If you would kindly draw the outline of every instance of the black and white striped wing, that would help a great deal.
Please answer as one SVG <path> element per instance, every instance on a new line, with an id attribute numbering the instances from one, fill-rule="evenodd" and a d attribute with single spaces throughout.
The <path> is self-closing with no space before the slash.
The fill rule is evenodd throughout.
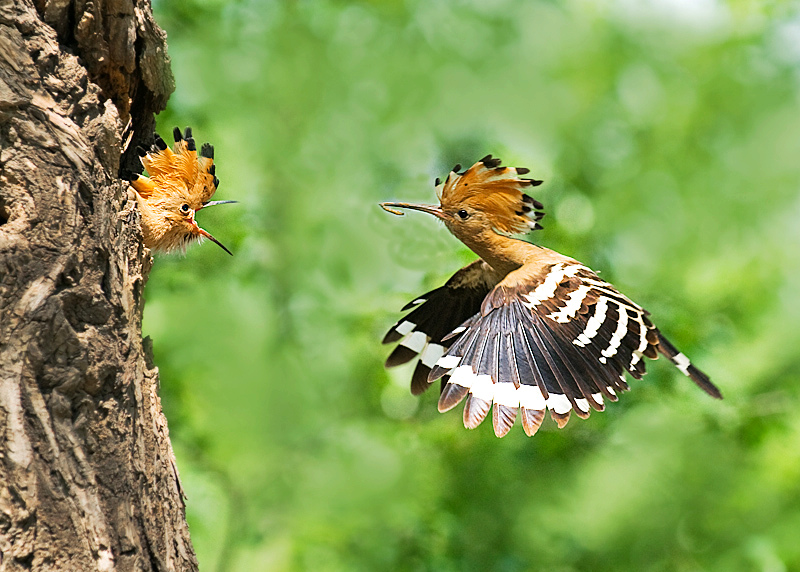
<path id="1" fill-rule="evenodd" d="M 391 328 L 383 340 L 384 344 L 400 342 L 386 360 L 386 367 L 394 367 L 408 362 L 415 358 L 419 360 L 412 376 L 411 392 L 418 396 L 430 387 L 428 379 L 431 369 L 455 340 L 451 338 L 445 343 L 443 339 L 466 320 L 480 312 L 481 304 L 486 296 L 499 281 L 499 277 L 483 260 L 477 260 L 454 274 L 445 285 L 421 296 L 406 305 L 402 311 L 413 310 Z"/>
<path id="2" fill-rule="evenodd" d="M 501 437 L 507 433 L 519 412 L 525 432 L 531 436 L 539 429 L 547 409 L 560 428 L 566 424 L 572 411 L 582 418 L 588 417 L 591 409 L 604 410 L 604 398 L 617 401 L 617 392 L 628 390 L 624 371 L 639 379 L 645 372 L 643 357 L 656 358 L 659 351 L 712 396 L 721 397 L 716 387 L 664 338 L 648 318 L 648 313 L 586 267 L 577 263 L 564 262 L 550 265 L 542 279 L 521 283 L 504 280 L 487 296 L 480 313 L 463 324 L 465 330 L 437 362 L 429 377 L 431 382 L 446 375 L 450 376 L 440 396 L 439 409 L 446 412 L 465 398 L 464 425 L 471 429 L 480 424 L 493 406 L 493 425 L 496 435 Z"/>

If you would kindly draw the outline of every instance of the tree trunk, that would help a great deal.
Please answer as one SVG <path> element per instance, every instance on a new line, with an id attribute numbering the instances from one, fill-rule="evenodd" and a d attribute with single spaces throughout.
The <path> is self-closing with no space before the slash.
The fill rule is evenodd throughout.
<path id="1" fill-rule="evenodd" d="M 142 246 L 137 209 L 118 177 L 121 165 L 130 169 L 137 164 L 135 145 L 152 140 L 153 113 L 162 110 L 173 87 L 164 33 L 155 25 L 148 0 L 0 0 L 0 571 L 197 570 L 185 519 L 182 493 L 158 393 L 158 373 L 141 338 L 142 293 L 150 266 L 149 251 Z"/>

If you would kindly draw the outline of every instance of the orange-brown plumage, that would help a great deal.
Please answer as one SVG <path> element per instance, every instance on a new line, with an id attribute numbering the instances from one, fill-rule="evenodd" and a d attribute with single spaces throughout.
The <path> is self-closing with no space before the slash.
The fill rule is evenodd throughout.
<path id="1" fill-rule="evenodd" d="M 409 311 L 385 336 L 384 343 L 399 343 L 386 362 L 387 368 L 418 359 L 411 381 L 412 393 L 419 394 L 440 378 L 439 411 L 447 411 L 465 399 L 463 420 L 467 428 L 477 427 L 492 410 L 492 425 L 498 438 L 506 434 L 519 416 L 526 434 L 533 435 L 541 425 L 546 409 L 560 428 L 566 424 L 572 412 L 585 419 L 592 409 L 603 411 L 604 399 L 617 401 L 617 393 L 629 389 L 624 372 L 639 380 L 645 373 L 644 359 L 663 355 L 710 396 L 722 398 L 717 387 L 661 334 L 644 310 L 575 259 L 506 235 L 538 229 L 542 205 L 524 192 L 542 182 L 518 177 L 528 170 L 500 167 L 500 160 L 487 156 L 463 173 L 457 165 L 443 183 L 436 182 L 440 205 L 382 203 L 384 209 L 400 215 L 396 208 L 408 208 L 429 213 L 443 221 L 447 229 L 481 258 L 459 271 L 443 286 L 418 297 L 403 309 Z"/>
<path id="2" fill-rule="evenodd" d="M 173 149 L 169 148 L 160 136 L 155 135 L 155 146 L 149 151 L 140 148 L 141 161 L 149 176 L 133 175 L 131 185 L 136 192 L 141 215 L 144 243 L 153 250 L 167 252 L 185 249 L 188 244 L 208 238 L 217 244 L 230 254 L 228 250 L 209 233 L 198 226 L 194 218 L 196 212 L 206 207 L 235 201 L 209 201 L 217 189 L 219 181 L 215 174 L 216 169 L 213 158 L 213 147 L 208 144 L 203 144 L 199 156 L 189 127 L 183 135 L 177 127 L 174 132 L 175 143 Z"/>
<path id="3" fill-rule="evenodd" d="M 533 221 L 528 217 L 532 209 L 539 209 L 543 206 L 524 193 L 526 189 L 541 184 L 541 181 L 518 176 L 527 173 L 528 169 L 516 169 L 512 167 L 500 167 L 500 160 L 487 156 L 460 175 L 457 168 L 450 172 L 444 183 L 436 188 L 443 209 L 470 207 L 482 212 L 489 218 L 494 229 L 503 233 L 513 234 L 526 232 L 539 227 L 535 222 L 544 214 L 538 212 Z"/>

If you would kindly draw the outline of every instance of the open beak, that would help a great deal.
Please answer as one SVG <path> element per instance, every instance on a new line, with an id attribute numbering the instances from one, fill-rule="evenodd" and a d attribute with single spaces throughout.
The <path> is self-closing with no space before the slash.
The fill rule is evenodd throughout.
<path id="1" fill-rule="evenodd" d="M 227 204 L 236 203 L 239 201 L 231 200 L 221 200 L 217 201 L 210 201 L 203 203 L 203 205 L 198 209 L 196 210 L 200 210 L 207 207 L 214 206 L 222 204 Z"/>
<path id="2" fill-rule="evenodd" d="M 222 248 L 226 252 L 233 257 L 233 253 L 226 248 L 223 244 L 213 237 L 210 233 L 199 227 L 197 227 L 199 234 L 210 240 Z"/>
<path id="3" fill-rule="evenodd" d="M 232 252 L 227 249 L 223 244 L 216 239 L 208 232 L 198 226 L 193 220 L 199 234 L 210 240 L 222 248 L 227 253 L 232 256 Z M 210 201 L 203 203 L 201 207 L 195 210 L 199 211 L 202 209 L 207 207 L 214 206 L 222 204 L 237 203 L 239 201 L 229 200 L 221 200 L 219 201 Z"/>
<path id="4" fill-rule="evenodd" d="M 410 209 L 425 212 L 444 220 L 444 214 L 440 206 L 436 205 L 428 205 L 405 203 L 384 202 L 379 205 L 386 211 L 399 216 L 404 216 L 403 212 L 396 210 L 398 208 Z"/>

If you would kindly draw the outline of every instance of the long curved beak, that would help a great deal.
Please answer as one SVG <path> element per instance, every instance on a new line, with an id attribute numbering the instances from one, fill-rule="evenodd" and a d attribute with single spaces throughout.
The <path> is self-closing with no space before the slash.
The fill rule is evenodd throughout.
<path id="1" fill-rule="evenodd" d="M 383 203 L 379 203 L 382 208 L 388 212 L 400 216 L 404 216 L 403 212 L 396 210 L 398 208 L 417 210 L 436 216 L 437 218 L 444 219 L 444 213 L 439 205 L 429 205 L 406 203 L 384 202 Z"/>
<path id="2" fill-rule="evenodd" d="M 196 210 L 200 210 L 203 208 L 224 204 L 238 203 L 238 201 L 232 200 L 220 200 L 218 201 L 209 201 L 205 203 L 198 209 Z"/>
<path id="3" fill-rule="evenodd" d="M 226 252 L 233 257 L 233 253 L 226 248 L 223 244 L 213 237 L 210 233 L 205 230 L 201 228 L 193 221 L 199 233 L 206 238 L 210 240 L 222 248 Z M 202 204 L 203 205 L 195 210 L 197 211 L 207 207 L 223 204 L 237 203 L 239 201 L 229 200 L 221 200 L 217 201 L 209 201 Z"/>
<path id="4" fill-rule="evenodd" d="M 206 238 L 210 240 L 222 248 L 226 252 L 233 257 L 233 253 L 226 248 L 223 244 L 213 237 L 210 233 L 199 227 L 197 227 L 200 234 Z"/>

